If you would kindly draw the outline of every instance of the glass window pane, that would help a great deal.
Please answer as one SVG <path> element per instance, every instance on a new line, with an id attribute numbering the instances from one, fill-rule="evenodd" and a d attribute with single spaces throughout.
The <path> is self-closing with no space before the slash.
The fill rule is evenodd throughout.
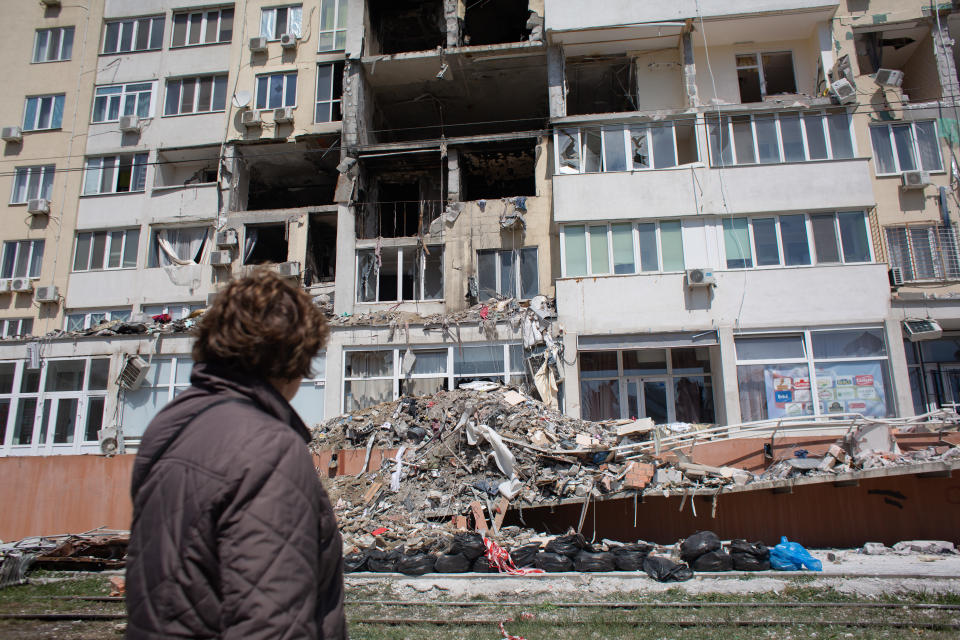
<path id="1" fill-rule="evenodd" d="M 900 171 L 908 171 L 917 169 L 916 157 L 914 153 L 913 144 L 912 126 L 910 124 L 892 125 L 893 138 L 896 148 L 897 158 L 899 163 Z"/>
<path id="2" fill-rule="evenodd" d="M 810 265 L 810 254 L 805 217 L 801 214 L 780 216 L 780 226 L 781 242 L 783 247 L 784 261 L 785 265 Z"/>
<path id="3" fill-rule="evenodd" d="M 873 149 L 873 157 L 875 165 L 875 170 L 877 174 L 881 174 L 896 173 L 896 168 L 890 138 L 888 126 L 876 126 L 870 128 L 870 132 Z"/>
<path id="4" fill-rule="evenodd" d="M 806 134 L 808 154 L 810 160 L 827 159 L 827 149 L 822 114 L 818 113 L 804 113 L 803 118 Z"/>
<path id="5" fill-rule="evenodd" d="M 615 380 L 604 381 L 600 380 L 581 380 L 581 414 L 584 420 L 601 420 L 621 418 L 619 390 L 619 382 Z"/>
<path id="6" fill-rule="evenodd" d="M 670 352 L 672 363 L 672 370 L 674 374 L 681 373 L 710 373 L 710 347 L 695 347 L 693 348 L 672 348 Z"/>
<path id="7" fill-rule="evenodd" d="M 624 130 L 621 128 L 609 128 L 603 130 L 604 167 L 604 171 L 622 171 L 626 170 L 626 155 L 624 135 Z"/>
<path id="8" fill-rule="evenodd" d="M 74 271 L 86 270 L 88 267 L 91 238 L 91 234 L 87 233 L 78 234 L 74 265 Z"/>
<path id="9" fill-rule="evenodd" d="M 724 241 L 726 256 L 726 268 L 749 268 L 753 266 L 749 237 L 748 222 L 746 218 L 723 218 Z"/>
<path id="10" fill-rule="evenodd" d="M 795 113 L 783 114 L 779 115 L 780 127 L 780 133 L 782 142 L 784 161 L 789 162 L 795 162 L 804 161 L 806 158 L 804 149 L 803 136 L 799 115 Z"/>
<path id="11" fill-rule="evenodd" d="M 125 437 L 138 437 L 142 435 L 150 422 L 169 400 L 169 388 L 162 388 L 158 389 L 145 386 L 133 391 L 126 391 L 123 395 L 122 409 L 123 431 Z"/>
<path id="12" fill-rule="evenodd" d="M 91 252 L 90 268 L 95 270 L 104 268 L 104 259 L 106 244 L 106 232 L 97 232 L 93 234 L 93 242 Z"/>
<path id="13" fill-rule="evenodd" d="M 720 120 L 714 119 L 708 119 L 708 130 L 710 142 L 711 160 L 711 166 L 728 166 L 733 164 L 733 151 L 727 123 L 727 119 Z"/>
<path id="14" fill-rule="evenodd" d="M 183 46 L 186 42 L 186 32 L 187 28 L 188 14 L 182 13 L 174 16 L 174 20 L 172 40 L 172 46 Z"/>
<path id="15" fill-rule="evenodd" d="M 611 224 L 612 235 L 614 274 L 623 274 L 634 273 L 635 268 L 633 250 L 633 232 L 632 224 L 628 223 Z"/>
<path id="16" fill-rule="evenodd" d="M 737 164 L 751 164 L 756 163 L 756 157 L 754 149 L 754 138 L 752 124 L 750 116 L 735 116 L 731 118 L 733 125 L 733 134 L 736 152 L 736 160 Z"/>
<path id="17" fill-rule="evenodd" d="M 165 115 L 173 115 L 177 114 L 180 103 L 180 81 L 169 81 L 167 85 L 167 91 L 164 111 Z"/>
<path id="18" fill-rule="evenodd" d="M 939 276 L 938 262 L 935 258 L 936 247 L 933 229 L 929 227 L 923 228 L 914 227 L 909 229 L 909 246 L 912 257 L 914 279 L 931 279 Z"/>
<path id="19" fill-rule="evenodd" d="M 88 389 L 93 390 L 103 390 L 107 389 L 110 362 L 109 358 L 96 358 L 91 360 L 88 385 Z"/>
<path id="20" fill-rule="evenodd" d="M 282 106 L 296 106 L 296 90 L 297 88 L 296 83 L 297 77 L 295 73 L 286 75 L 286 81 L 285 100 Z"/>
<path id="21" fill-rule="evenodd" d="M 646 272 L 659 270 L 659 264 L 657 246 L 656 227 L 656 223 L 644 223 L 637 225 L 639 240 L 639 249 L 640 255 L 641 271 Z"/>
<path id="22" fill-rule="evenodd" d="M 0 443 L 5 443 L 9 418 L 9 414 L 11 399 L 5 398 L 0 400 Z"/>
<path id="23" fill-rule="evenodd" d="M 654 167 L 658 169 L 663 168 L 667 168 L 676 166 L 676 153 L 674 139 L 673 125 L 663 125 L 650 127 L 652 142 L 654 161 Z"/>
<path id="24" fill-rule="evenodd" d="M 741 419 L 746 422 L 792 416 L 813 415 L 813 398 L 810 381 L 809 367 L 804 365 L 770 364 L 738 366 L 737 371 L 741 413 Z"/>
<path id="25" fill-rule="evenodd" d="M 33 441 L 33 433 L 38 399 L 34 398 L 21 398 L 17 404 L 17 416 L 12 437 L 12 445 L 30 445 Z"/>
<path id="26" fill-rule="evenodd" d="M 569 225 L 564 227 L 565 274 L 568 277 L 575 277 L 587 275 L 586 253 L 586 242 L 585 227 L 582 225 Z"/>
<path id="27" fill-rule="evenodd" d="M 152 49 L 160 49 L 162 46 L 164 19 L 163 17 L 158 17 L 152 19 L 152 32 L 151 32 L 149 48 Z"/>
<path id="28" fill-rule="evenodd" d="M 776 228 L 776 218 L 753 219 L 754 246 L 756 253 L 756 261 L 758 266 L 780 265 Z"/>
<path id="29" fill-rule="evenodd" d="M 591 378 L 614 377 L 618 376 L 618 351 L 601 351 L 595 352 L 587 351 L 583 351 L 579 353 L 581 377 Z"/>
<path id="30" fill-rule="evenodd" d="M 118 51 L 123 52 L 127 52 L 132 51 L 134 30 L 134 22 L 124 22 L 120 24 L 120 43 Z"/>
<path id="31" fill-rule="evenodd" d="M 685 267 L 683 251 L 681 221 L 667 221 L 660 223 L 661 247 L 663 271 L 682 271 Z"/>
<path id="32" fill-rule="evenodd" d="M 813 353 L 815 358 L 830 358 L 886 356 L 884 333 L 881 328 L 835 331 L 815 331 L 811 333 Z"/>
<path id="33" fill-rule="evenodd" d="M 58 402 L 57 413 L 54 428 L 54 437 L 53 442 L 56 444 L 64 444 L 74 442 L 76 428 L 77 414 L 79 399 L 75 398 L 61 398 Z"/>
<path id="34" fill-rule="evenodd" d="M 757 140 L 758 158 L 760 163 L 778 163 L 780 159 L 776 122 L 773 115 L 764 114 L 755 117 L 755 123 Z"/>
<path id="35" fill-rule="evenodd" d="M 221 111 L 225 109 L 227 82 L 227 76 L 223 75 L 214 77 L 214 88 L 212 110 L 215 111 Z"/>
<path id="36" fill-rule="evenodd" d="M 219 41 L 224 42 L 229 42 L 232 38 L 233 29 L 234 9 L 221 9 Z"/>
<path id="37" fill-rule="evenodd" d="M 206 13 L 207 22 L 204 40 L 205 43 L 214 43 L 218 41 L 218 21 L 219 11 L 212 11 Z"/>
<path id="38" fill-rule="evenodd" d="M 510 362 L 509 367 L 511 372 L 521 372 L 525 371 L 525 365 L 524 350 L 522 344 L 511 344 L 509 347 L 509 358 Z"/>
<path id="39" fill-rule="evenodd" d="M 516 297 L 516 280 L 517 276 L 514 251 L 509 250 L 499 251 L 500 269 L 500 294 L 506 297 Z"/>
<path id="40" fill-rule="evenodd" d="M 382 350 L 378 351 L 344 351 L 345 365 L 345 376 L 354 378 L 392 376 L 394 368 L 392 350 Z"/>
<path id="41" fill-rule="evenodd" d="M 83 387 L 86 360 L 74 359 L 72 360 L 53 360 L 47 361 L 47 367 L 45 387 L 45 391 L 81 391 Z"/>
<path id="42" fill-rule="evenodd" d="M 936 127 L 934 121 L 916 122 L 915 127 L 920 158 L 920 164 L 923 170 L 928 171 L 939 171 L 943 169 L 942 165 L 941 154 L 936 134 Z"/>
<path id="43" fill-rule="evenodd" d="M 137 261 L 139 238 L 139 229 L 127 230 L 124 248 L 122 266 L 124 268 L 131 268 L 136 267 Z"/>
<path id="44" fill-rule="evenodd" d="M 648 128 L 641 125 L 635 126 L 631 129 L 631 143 L 632 163 L 633 169 L 643 169 L 652 167 L 651 163 L 650 152 L 648 142 Z"/>
<path id="45" fill-rule="evenodd" d="M 524 299 L 529 299 L 539 295 L 538 253 L 536 247 L 525 248 L 520 250 L 520 297 Z"/>
<path id="46" fill-rule="evenodd" d="M 109 249 L 107 266 L 110 268 L 119 268 L 121 263 L 121 255 L 124 232 L 120 231 L 116 231 L 109 234 Z"/>
<path id="47" fill-rule="evenodd" d="M 735 342 L 738 361 L 784 359 L 794 359 L 805 358 L 805 352 L 802 335 L 794 336 L 750 336 L 736 337 Z"/>
<path id="48" fill-rule="evenodd" d="M 284 76 L 279 74 L 268 77 L 270 84 L 269 93 L 268 108 L 274 109 L 283 106 L 283 88 Z"/>
<path id="49" fill-rule="evenodd" d="M 869 262 L 870 256 L 864 213 L 860 212 L 846 212 L 838 214 L 844 262 Z"/>
<path id="50" fill-rule="evenodd" d="M 192 78 L 183 80 L 181 91 L 180 113 L 185 114 L 194 112 L 194 102 L 196 86 L 196 80 Z"/>
<path id="51" fill-rule="evenodd" d="M 461 348 L 454 347 L 454 371 L 456 375 L 498 374 L 502 374 L 505 367 L 503 345 L 485 345 L 483 346 L 465 346 Z"/>
<path id="52" fill-rule="evenodd" d="M 814 243 L 817 261 L 819 263 L 836 263 L 840 261 L 839 247 L 837 241 L 835 223 L 835 216 L 832 214 L 819 214 L 810 216 L 812 226 Z"/>
<path id="53" fill-rule="evenodd" d="M 101 396 L 89 397 L 87 403 L 87 413 L 84 432 L 84 441 L 98 441 L 98 432 L 102 427 L 105 404 L 105 398 Z"/>
<path id="54" fill-rule="evenodd" d="M 850 133 L 850 125 L 848 116 L 845 111 L 836 111 L 827 114 L 827 123 L 831 141 L 832 157 L 835 159 L 848 159 L 854 157 L 854 153 L 852 141 Z"/>
<path id="55" fill-rule="evenodd" d="M 583 140 L 584 172 L 596 172 L 601 171 L 601 158 L 602 148 L 600 132 L 595 130 L 583 130 L 581 133 Z"/>
<path id="56" fill-rule="evenodd" d="M 559 173 L 579 173 L 580 169 L 580 158 L 578 146 L 578 134 L 577 130 L 558 130 L 556 139 L 557 141 L 557 151 L 558 157 Z"/>
<path id="57" fill-rule="evenodd" d="M 609 259 L 607 239 L 607 229 L 606 225 L 592 225 L 589 229 L 591 260 L 591 274 L 604 274 L 609 273 Z"/>
<path id="58" fill-rule="evenodd" d="M 412 352 L 415 358 L 410 374 L 428 374 L 447 373 L 447 349 L 440 350 L 416 350 Z M 405 355 L 401 358 L 405 359 Z"/>
<path id="59" fill-rule="evenodd" d="M 642 349 L 640 350 L 630 350 L 622 352 L 623 362 L 623 372 L 624 376 L 658 373 L 666 373 L 667 369 L 667 355 L 665 349 Z"/>
<path id="60" fill-rule="evenodd" d="M 486 250 L 482 251 L 478 251 L 478 284 L 480 299 L 485 300 L 497 294 L 497 252 L 493 250 Z"/>
<path id="61" fill-rule="evenodd" d="M 888 390 L 890 388 L 886 361 L 861 361 L 845 363 L 816 363 L 818 394 L 822 413 L 855 413 L 867 416 L 882 417 L 893 415 L 893 401 Z"/>
<path id="62" fill-rule="evenodd" d="M 331 99 L 332 85 L 333 65 L 327 64 L 322 64 L 317 66 L 317 101 L 327 101 Z"/>
<path id="63" fill-rule="evenodd" d="M 354 380 L 344 382 L 344 411 L 349 412 L 355 411 L 393 399 L 393 380 Z"/>
<path id="64" fill-rule="evenodd" d="M 4 362 L 0 364 L 0 394 L 9 394 L 13 392 L 13 386 L 16 363 L 14 362 Z"/>
<path id="65" fill-rule="evenodd" d="M 143 19 L 137 20 L 136 29 L 136 39 L 135 50 L 146 50 L 149 48 L 150 36 L 150 29 L 151 19 Z"/>

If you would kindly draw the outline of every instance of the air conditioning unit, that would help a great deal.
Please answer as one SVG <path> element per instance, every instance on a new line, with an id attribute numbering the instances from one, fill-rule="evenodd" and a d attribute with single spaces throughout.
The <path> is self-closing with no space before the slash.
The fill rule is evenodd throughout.
<path id="1" fill-rule="evenodd" d="M 287 49 L 291 49 L 296 48 L 297 44 L 297 35 L 290 33 L 283 33 L 280 38 L 280 43 L 283 48 Z"/>
<path id="2" fill-rule="evenodd" d="M 11 290 L 10 286 L 11 284 L 11 279 L 0 279 L 0 294 L 5 293 L 9 293 Z"/>
<path id="3" fill-rule="evenodd" d="M 140 130 L 140 118 L 136 115 L 126 115 L 119 118 L 119 128 L 121 132 L 128 133 L 138 133 Z"/>
<path id="4" fill-rule="evenodd" d="M 249 50 L 254 53 L 263 52 L 267 52 L 267 37 L 254 37 L 250 38 L 249 43 Z"/>
<path id="5" fill-rule="evenodd" d="M 50 213 L 50 204 L 49 200 L 41 198 L 27 200 L 27 212 L 34 215 L 45 215 Z"/>
<path id="6" fill-rule="evenodd" d="M 61 0 L 40 0 L 42 4 L 48 7 L 60 7 L 61 5 Z"/>
<path id="7" fill-rule="evenodd" d="M 882 86 L 899 87 L 902 85 L 903 79 L 903 72 L 899 70 L 889 69 L 879 69 L 875 74 L 874 79 L 877 84 Z"/>
<path id="8" fill-rule="evenodd" d="M 904 331 L 911 342 L 938 339 L 942 336 L 942 327 L 937 321 L 930 319 L 908 319 L 903 321 L 903 325 Z"/>
<path id="9" fill-rule="evenodd" d="M 1 129 L 0 132 L 0 136 L 4 141 L 9 142 L 18 143 L 22 142 L 22 129 L 18 126 L 8 126 Z"/>
<path id="10" fill-rule="evenodd" d="M 250 110 L 246 110 L 241 115 L 241 124 L 248 128 L 260 127 L 263 124 L 259 112 Z"/>
<path id="11" fill-rule="evenodd" d="M 716 278 L 711 270 L 703 269 L 688 269 L 686 272 L 686 281 L 688 287 L 703 287 L 716 286 Z"/>
<path id="12" fill-rule="evenodd" d="M 34 298 L 34 301 L 38 303 L 59 303 L 60 297 L 58 287 L 54 285 L 36 287 Z"/>
<path id="13" fill-rule="evenodd" d="M 290 262 L 285 262 L 274 265 L 276 272 L 282 277 L 288 277 L 292 278 L 300 276 L 300 264 L 297 262 Z"/>
<path id="14" fill-rule="evenodd" d="M 855 103 L 857 99 L 855 86 L 845 79 L 841 79 L 831 83 L 831 91 L 835 98 L 842 104 L 846 104 Z"/>
<path id="15" fill-rule="evenodd" d="M 33 282 L 28 278 L 14 278 L 10 280 L 10 290 L 14 292 L 24 293 L 33 291 Z"/>
<path id="16" fill-rule="evenodd" d="M 229 267 L 232 263 L 232 258 L 230 250 L 221 250 L 219 251 L 212 251 L 210 254 L 210 262 L 212 266 Z"/>
<path id="17" fill-rule="evenodd" d="M 274 123 L 292 123 L 294 119 L 294 109 L 291 107 L 282 107 L 274 110 Z"/>
<path id="18" fill-rule="evenodd" d="M 906 190 L 917 189 L 921 189 L 931 184 L 930 176 L 929 172 L 917 170 L 913 171 L 906 171 L 901 174 L 901 189 Z"/>
<path id="19" fill-rule="evenodd" d="M 902 270 L 900 267 L 891 267 L 888 272 L 888 276 L 891 287 L 898 287 L 903 286 L 904 282 Z"/>
<path id="20" fill-rule="evenodd" d="M 218 247 L 231 246 L 238 246 L 238 235 L 236 230 L 232 229 L 227 229 L 216 233 L 215 242 Z"/>
<path id="21" fill-rule="evenodd" d="M 118 381 L 121 387 L 130 390 L 135 390 L 140 388 L 146 378 L 149 370 L 149 363 L 136 355 L 129 355 L 124 363 L 119 375 Z"/>
<path id="22" fill-rule="evenodd" d="M 118 435 L 118 431 L 116 427 L 109 427 L 98 430 L 98 437 L 101 453 L 105 455 L 112 455 L 118 452 L 119 444 Z"/>

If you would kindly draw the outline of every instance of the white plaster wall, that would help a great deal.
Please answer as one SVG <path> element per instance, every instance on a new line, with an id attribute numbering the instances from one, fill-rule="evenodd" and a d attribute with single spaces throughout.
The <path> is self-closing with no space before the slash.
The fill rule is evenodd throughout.
<path id="1" fill-rule="evenodd" d="M 639 53 L 635 59 L 637 74 L 637 111 L 650 111 L 660 109 L 674 109 L 683 108 L 686 104 L 686 97 L 683 84 L 683 70 L 680 49 L 671 49 Z"/>
<path id="2" fill-rule="evenodd" d="M 698 96 L 701 104 L 713 104 L 715 99 L 719 103 L 736 104 L 741 102 L 739 94 L 736 66 L 736 55 L 740 54 L 791 51 L 793 55 L 794 71 L 798 94 L 815 95 L 818 64 L 820 54 L 818 40 L 815 33 L 812 38 L 797 40 L 758 41 L 754 43 L 725 46 L 709 46 L 708 50 L 701 47 L 694 48 L 695 63 L 697 71 L 696 78 Z M 709 38 L 709 24 L 706 31 Z M 707 57 L 709 51 L 709 66 Z"/>
<path id="3" fill-rule="evenodd" d="M 647 171 L 560 175 L 553 176 L 555 222 L 561 223 L 579 221 L 655 218 L 706 213 L 745 214 L 760 212 L 799 211 L 871 207 L 875 201 L 868 159 L 851 160 L 744 166 L 716 169 L 699 166 Z"/>
<path id="4" fill-rule="evenodd" d="M 839 6 L 839 0 L 674 0 L 670 2 L 656 2 L 648 0 L 605 0 L 587 5 L 578 0 L 545 0 L 545 24 L 548 31 L 572 30 L 606 26 L 664 21 L 675 21 L 696 17 L 699 13 L 706 18 L 762 12 L 775 12 Z"/>
<path id="5" fill-rule="evenodd" d="M 105 0 L 104 11 L 105 18 L 113 18 L 160 14 L 172 10 L 180 9 L 223 6 L 226 2 L 219 0 Z"/>
<path id="6" fill-rule="evenodd" d="M 211 277 L 211 267 L 207 265 L 193 265 L 168 269 L 162 268 L 144 268 L 72 273 L 66 296 L 66 307 L 70 309 L 101 308 L 133 305 L 142 303 L 194 301 L 206 298 L 206 293 Z M 147 256 L 141 253 L 140 264 L 146 264 Z M 144 240 L 141 236 L 141 250 L 144 246 Z"/>
<path id="7" fill-rule="evenodd" d="M 162 105 L 157 104 L 154 117 L 141 122 L 141 130 L 139 135 L 122 133 L 117 122 L 90 125 L 90 134 L 86 149 L 87 155 L 142 151 L 153 149 L 208 145 L 218 145 L 222 142 L 226 128 L 225 114 L 221 112 L 217 113 L 162 117 Z M 214 149 L 214 156 L 220 150 Z"/>
<path id="8" fill-rule="evenodd" d="M 146 193 L 81 196 L 78 211 L 78 229 L 99 229 L 145 225 L 156 223 L 184 223 L 213 220 L 217 214 L 217 184 L 204 185 L 151 191 L 149 185 Z M 153 170 L 148 167 L 147 184 L 151 185 Z"/>
<path id="9" fill-rule="evenodd" d="M 220 44 L 140 52 L 117 55 L 99 55 L 96 85 L 132 82 L 140 82 L 153 79 L 220 72 L 227 73 L 230 62 L 230 43 Z M 169 42 L 165 39 L 164 46 L 168 46 Z"/>
<path id="10" fill-rule="evenodd" d="M 561 279 L 556 282 L 559 320 L 569 333 L 598 335 L 607 334 L 704 330 L 726 326 L 746 328 L 804 327 L 813 325 L 882 322 L 889 312 L 889 288 L 886 265 L 881 264 L 801 267 L 764 270 L 716 271 L 717 287 L 688 289 L 682 273 Z M 616 313 L 611 313 L 610 300 L 617 300 Z"/>

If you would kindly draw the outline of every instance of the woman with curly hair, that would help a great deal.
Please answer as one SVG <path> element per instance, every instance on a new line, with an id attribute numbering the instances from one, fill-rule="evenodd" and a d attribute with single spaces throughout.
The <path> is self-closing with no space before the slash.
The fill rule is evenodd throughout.
<path id="1" fill-rule="evenodd" d="M 289 403 L 329 334 L 326 319 L 304 291 L 289 285 L 271 271 L 262 270 L 230 284 L 201 318 L 193 351 L 192 386 L 157 414 L 145 433 L 134 464 L 132 486 L 134 512 L 127 566 L 128 638 L 337 638 L 347 638 L 343 606 L 342 544 L 332 508 L 308 452 L 309 431 Z"/>

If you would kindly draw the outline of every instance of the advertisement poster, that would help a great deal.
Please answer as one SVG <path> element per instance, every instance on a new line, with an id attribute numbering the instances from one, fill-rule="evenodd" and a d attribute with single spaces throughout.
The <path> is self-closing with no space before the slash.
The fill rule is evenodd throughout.
<path id="1" fill-rule="evenodd" d="M 789 416 L 810 415 L 814 414 L 812 400 L 814 394 L 819 401 L 821 414 L 842 413 L 856 413 L 876 417 L 884 417 L 887 413 L 882 362 L 850 362 L 830 364 L 818 364 L 816 372 L 816 390 L 811 390 L 811 384 L 806 365 L 776 365 L 765 367 L 764 377 L 768 417 L 772 419 Z"/>

